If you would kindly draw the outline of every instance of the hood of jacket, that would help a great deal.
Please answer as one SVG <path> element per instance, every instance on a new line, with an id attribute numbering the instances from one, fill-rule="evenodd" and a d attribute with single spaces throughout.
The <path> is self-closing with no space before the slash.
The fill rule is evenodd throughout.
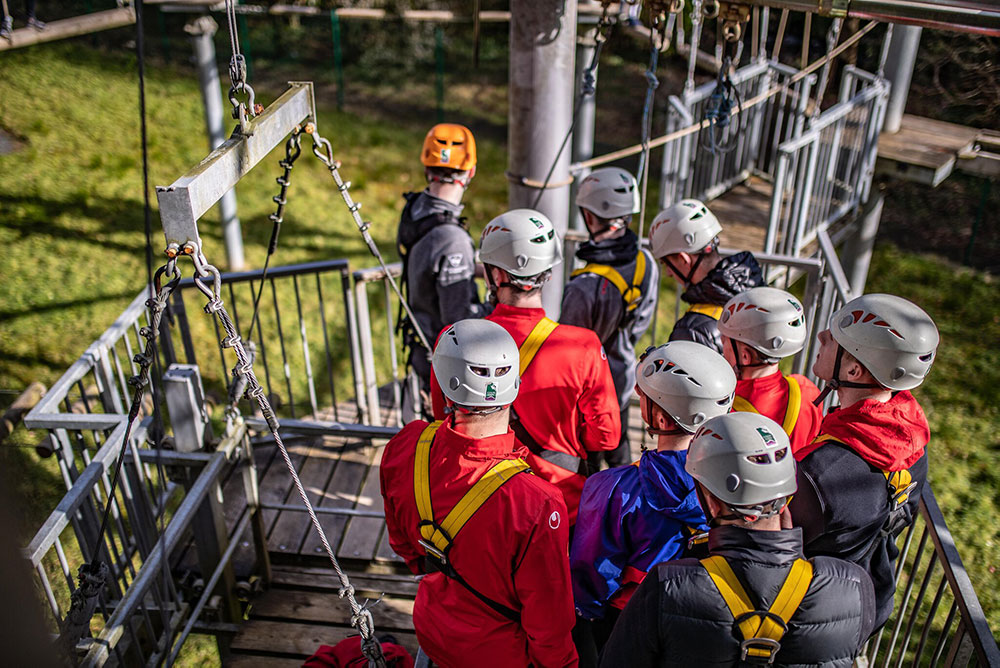
<path id="1" fill-rule="evenodd" d="M 698 283 L 690 286 L 681 297 L 688 304 L 705 303 L 723 305 L 731 298 L 753 287 L 763 285 L 764 281 L 761 268 L 749 250 L 724 258 Z"/>
<path id="2" fill-rule="evenodd" d="M 415 244 L 434 227 L 444 224 L 455 224 L 464 227 L 464 220 L 460 216 L 465 205 L 455 204 L 434 196 L 425 190 L 419 193 L 404 193 L 405 203 L 396 240 L 404 256 L 409 250 Z"/>
<path id="3" fill-rule="evenodd" d="M 910 468 L 923 455 L 930 438 L 929 426 L 922 408 L 909 391 L 897 392 L 888 402 L 865 400 L 844 408 L 833 410 L 823 420 L 818 438 L 804 450 L 803 456 L 816 449 L 828 438 L 844 443 L 869 463 L 882 470 L 897 471 Z"/>
<path id="4" fill-rule="evenodd" d="M 587 241 L 578 248 L 576 256 L 585 262 L 616 266 L 630 263 L 634 261 L 639 249 L 638 236 L 631 230 L 627 228 L 625 234 L 619 237 L 604 240 L 597 242 Z"/>
<path id="5" fill-rule="evenodd" d="M 642 454 L 638 467 L 641 486 L 644 497 L 653 509 L 668 514 L 685 523 L 695 525 L 704 524 L 704 515 L 698 500 L 693 479 L 685 470 L 687 451 L 651 451 Z"/>

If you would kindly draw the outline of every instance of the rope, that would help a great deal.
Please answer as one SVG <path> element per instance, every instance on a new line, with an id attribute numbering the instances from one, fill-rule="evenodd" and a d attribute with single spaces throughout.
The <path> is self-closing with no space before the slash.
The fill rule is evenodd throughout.
<path id="1" fill-rule="evenodd" d="M 222 346 L 234 349 L 237 359 L 233 374 L 245 376 L 247 380 L 247 395 L 255 400 L 267 424 L 305 509 L 341 584 L 339 596 L 347 599 L 352 611 L 351 623 L 362 636 L 362 650 L 369 661 L 369 665 L 385 666 L 385 660 L 379 643 L 374 634 L 374 623 L 367 600 L 364 605 L 357 603 L 354 587 L 340 565 L 279 433 L 279 424 L 268 399 L 254 372 L 252 362 L 240 336 L 221 298 L 221 276 L 215 267 L 205 262 L 200 251 L 192 255 L 196 270 L 195 283 L 199 290 L 210 299 L 204 309 L 208 314 L 213 314 L 220 320 L 226 335 L 221 341 Z M 210 277 L 214 283 L 211 289 L 202 280 Z"/>
<path id="2" fill-rule="evenodd" d="M 779 21 L 774 46 L 772 52 L 771 59 L 777 61 L 783 40 L 789 14 L 789 9 L 783 9 Z"/>
<path id="3" fill-rule="evenodd" d="M 349 192 L 351 183 L 343 180 L 339 172 L 340 162 L 334 159 L 332 146 L 329 141 L 319 135 L 313 124 L 308 124 L 305 131 L 313 137 L 312 151 L 317 158 L 326 165 L 337 186 L 340 193 L 370 252 L 376 260 L 406 313 L 423 347 L 427 350 L 434 350 L 419 324 L 407 301 L 403 296 L 397 282 L 390 272 L 380 252 L 376 243 L 369 232 L 370 223 L 363 220 L 358 212 L 362 204 L 354 202 Z"/>
<path id="4" fill-rule="evenodd" d="M 645 75 L 647 82 L 647 87 L 642 116 L 642 152 L 640 156 L 639 174 L 641 179 L 640 212 L 638 230 L 638 237 L 641 243 L 644 232 L 649 166 L 650 136 L 652 129 L 652 113 L 655 91 L 659 84 L 656 73 L 658 64 L 659 49 L 656 43 L 657 28 L 662 18 L 659 14 L 654 19 L 650 31 L 650 61 Z M 666 39 L 666 30 L 661 30 L 661 45 Z"/>
<path id="5" fill-rule="evenodd" d="M 816 98 L 816 103 L 813 110 L 813 119 L 820 114 L 823 97 L 829 81 L 830 60 L 824 66 L 820 78 L 820 82 L 817 87 Z M 832 23 L 827 36 L 827 52 L 831 51 L 839 39 L 843 25 L 843 19 L 837 18 Z"/>
<path id="6" fill-rule="evenodd" d="M 749 100 L 742 105 L 740 111 L 746 111 L 772 97 L 786 87 L 792 85 L 813 72 L 828 61 L 852 46 L 864 36 L 878 25 L 878 21 L 871 21 L 866 26 L 846 40 L 838 47 L 791 77 L 787 82 L 772 87 L 767 91 Z M 643 149 L 643 144 L 637 144 L 619 150 L 570 165 L 570 172 L 579 172 L 596 166 L 613 162 L 622 158 L 640 153 Z M 708 125 L 707 119 L 649 141 L 649 148 L 655 148 L 697 132 Z"/>

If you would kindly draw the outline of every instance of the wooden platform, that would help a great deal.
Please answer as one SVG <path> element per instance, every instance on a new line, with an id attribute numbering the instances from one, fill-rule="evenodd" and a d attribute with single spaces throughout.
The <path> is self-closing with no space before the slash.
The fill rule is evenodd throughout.
<path id="1" fill-rule="evenodd" d="M 971 151 L 980 133 L 977 129 L 911 115 L 905 113 L 898 133 L 880 135 L 876 168 L 877 173 L 905 180 L 936 186 L 951 174 L 961 154 Z"/>
<path id="2" fill-rule="evenodd" d="M 322 645 L 332 645 L 355 633 L 349 623 L 350 611 L 345 601 L 338 597 L 339 582 L 328 568 L 285 567 L 274 566 L 272 588 L 254 601 L 248 619 L 232 642 L 232 657 L 225 662 L 226 666 L 245 668 L 260 666 L 298 666 Z M 412 616 L 413 602 L 417 588 L 416 578 L 408 575 L 384 575 L 348 573 L 360 600 L 382 598 L 372 609 L 378 636 L 390 635 L 414 656 L 417 649 L 417 640 L 413 631 Z"/>
<path id="3" fill-rule="evenodd" d="M 764 250 L 766 236 L 769 219 L 771 199 L 773 190 L 772 184 L 757 177 L 751 177 L 748 181 L 733 188 L 709 203 L 712 212 L 721 222 L 723 229 L 720 239 L 721 247 L 759 252 Z"/>

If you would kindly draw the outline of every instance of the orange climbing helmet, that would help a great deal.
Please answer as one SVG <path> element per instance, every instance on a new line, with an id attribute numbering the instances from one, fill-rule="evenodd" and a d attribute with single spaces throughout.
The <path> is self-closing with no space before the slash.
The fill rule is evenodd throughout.
<path id="1" fill-rule="evenodd" d="M 421 161 L 424 166 L 454 169 L 467 172 L 476 166 L 476 147 L 474 138 L 470 130 L 463 125 L 448 123 L 442 123 L 431 128 L 424 141 L 421 156 Z"/>

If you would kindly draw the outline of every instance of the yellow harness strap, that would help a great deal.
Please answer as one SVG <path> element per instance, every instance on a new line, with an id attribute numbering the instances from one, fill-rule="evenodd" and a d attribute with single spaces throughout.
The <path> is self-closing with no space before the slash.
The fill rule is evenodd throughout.
<path id="1" fill-rule="evenodd" d="M 909 470 L 904 470 L 892 472 L 883 470 L 883 474 L 886 478 L 889 487 L 890 499 L 894 509 L 898 508 L 906 503 L 910 494 L 916 485 L 912 480 L 912 476 Z"/>
<path id="2" fill-rule="evenodd" d="M 795 380 L 787 376 L 784 377 L 788 387 L 788 397 L 782 427 L 786 434 L 790 437 L 796 425 L 801 405 L 801 388 Z M 736 394 L 733 401 L 733 410 L 740 412 L 750 412 L 760 414 L 754 405 L 748 400 Z"/>
<path id="3" fill-rule="evenodd" d="M 543 317 L 534 327 L 522 344 L 519 349 L 520 364 L 519 365 L 519 375 L 522 377 L 526 370 L 542 345 L 548 337 L 557 327 L 558 323 L 552 320 L 547 317 Z"/>
<path id="4" fill-rule="evenodd" d="M 631 312 L 639 305 L 642 295 L 640 288 L 646 274 L 646 256 L 640 249 L 635 260 L 636 264 L 631 286 L 628 284 L 619 272 L 610 266 L 591 263 L 571 273 L 571 278 L 588 273 L 594 274 L 603 277 L 613 284 L 619 292 L 624 300 L 627 312 Z"/>
<path id="5" fill-rule="evenodd" d="M 430 470 L 429 451 L 435 435 L 442 422 L 438 420 L 425 428 L 417 443 L 414 467 L 414 489 L 418 512 L 423 524 L 420 528 L 422 537 L 443 553 L 449 548 L 452 541 L 465 524 L 495 491 L 516 474 L 529 468 L 527 463 L 519 459 L 502 461 L 485 473 L 460 500 L 439 525 L 435 523 L 430 495 L 429 474 Z"/>
<path id="6" fill-rule="evenodd" d="M 708 316 L 715 320 L 720 320 L 724 307 L 706 303 L 698 303 L 690 306 L 687 311 L 697 313 Z"/>
<path id="7" fill-rule="evenodd" d="M 749 657 L 771 658 L 780 648 L 780 641 L 786 631 L 788 623 L 800 605 L 810 585 L 813 575 L 812 563 L 803 559 L 795 560 L 771 607 L 765 612 L 757 610 L 725 558 L 719 555 L 714 555 L 701 561 L 729 608 L 744 640 L 741 644 L 743 652 L 741 659 Z M 780 618 L 780 623 L 773 618 Z"/>

